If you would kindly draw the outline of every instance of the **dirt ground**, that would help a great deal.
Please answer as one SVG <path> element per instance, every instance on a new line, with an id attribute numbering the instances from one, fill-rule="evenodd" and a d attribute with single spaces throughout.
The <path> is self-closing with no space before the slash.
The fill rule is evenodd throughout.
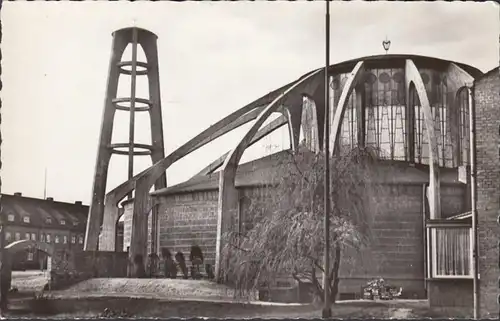
<path id="1" fill-rule="evenodd" d="M 89 279 L 62 291 L 54 291 L 49 293 L 50 300 L 42 305 L 51 307 L 50 316 L 60 318 L 89 317 L 101 316 L 106 308 L 113 313 L 123 313 L 130 317 L 176 317 L 187 318 L 196 316 L 222 318 L 226 317 L 241 318 L 317 318 L 321 316 L 321 307 L 305 304 L 286 304 L 255 301 L 255 298 L 236 299 L 232 290 L 224 286 L 207 281 L 154 279 L 106 279 Z M 471 315 L 462 309 L 430 310 L 427 300 L 359 301 L 340 301 L 331 308 L 334 318 L 449 318 L 467 318 Z M 26 271 L 13 274 L 13 283 L 20 291 L 39 292 L 47 281 L 44 273 Z M 21 316 L 31 316 L 25 312 Z"/>
<path id="2" fill-rule="evenodd" d="M 195 317 L 216 318 L 261 318 L 265 319 L 288 318 L 315 319 L 321 317 L 321 307 L 310 305 L 261 304 L 229 302 L 182 300 L 171 300 L 144 298 L 137 298 L 122 296 L 85 295 L 78 297 L 54 298 L 46 302 L 42 302 L 44 314 L 37 313 L 11 314 L 11 316 L 36 317 L 43 316 L 53 318 L 90 318 L 106 316 L 112 318 L 122 317 L 133 318 L 141 317 L 146 318 L 191 318 Z M 449 317 L 462 318 L 468 317 L 461 314 L 450 313 L 452 311 L 431 311 L 426 301 L 387 301 L 383 302 L 365 301 L 342 301 L 332 306 L 332 318 L 374 318 L 381 319 L 396 318 L 400 319 L 409 318 L 445 318 Z"/>
<path id="3" fill-rule="evenodd" d="M 37 270 L 30 270 L 26 271 L 12 271 L 12 287 L 17 289 L 21 292 L 37 292 L 42 290 L 44 286 L 48 283 L 48 272 L 44 272 Z"/>

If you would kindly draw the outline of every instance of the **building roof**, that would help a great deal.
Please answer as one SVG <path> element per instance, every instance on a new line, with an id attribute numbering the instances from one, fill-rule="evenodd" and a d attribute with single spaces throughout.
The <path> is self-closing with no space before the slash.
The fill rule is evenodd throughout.
<path id="1" fill-rule="evenodd" d="M 85 229 L 86 221 L 89 207 L 78 203 L 69 203 L 26 197 L 15 195 L 2 194 L 2 215 L 15 214 L 15 225 L 25 225 L 49 228 L 68 228 Z M 30 217 L 30 223 L 25 223 L 22 219 L 26 216 Z M 51 219 L 51 223 L 46 222 L 49 217 Z M 65 224 L 60 224 L 63 219 Z"/>
<path id="2" fill-rule="evenodd" d="M 482 76 L 483 72 L 476 68 L 462 63 L 443 59 L 419 55 L 403 54 L 385 54 L 383 55 L 375 55 L 362 57 L 338 63 L 330 66 L 329 71 L 334 73 L 337 72 L 343 73 L 344 72 L 351 72 L 355 65 L 360 61 L 364 61 L 368 68 L 369 68 L 371 64 L 376 65 L 391 65 L 399 63 L 397 62 L 403 63 L 407 59 L 411 59 L 419 67 L 426 67 L 438 70 L 440 69 L 447 68 L 449 63 L 454 63 L 467 72 L 474 78 L 478 78 Z"/>
<path id="3" fill-rule="evenodd" d="M 352 72 L 352 70 L 357 63 L 361 61 L 365 63 L 366 68 L 381 68 L 404 67 L 406 59 L 410 59 L 415 63 L 418 68 L 428 68 L 438 70 L 446 70 L 450 63 L 454 63 L 467 72 L 474 78 L 478 79 L 483 76 L 483 72 L 476 68 L 465 64 L 443 59 L 419 55 L 401 54 L 386 54 L 382 55 L 373 55 L 345 61 L 329 66 L 329 73 L 333 74 L 346 73 Z M 249 163 L 240 165 L 238 167 L 235 180 L 236 187 L 261 185 L 265 185 L 268 180 L 269 175 L 266 175 L 275 164 L 272 157 L 265 157 Z M 156 191 L 151 193 L 151 195 L 166 195 L 185 192 L 208 190 L 214 190 L 218 189 L 219 179 L 219 173 L 216 172 L 206 176 L 196 177 L 177 185 Z M 296 80 L 279 88 L 258 99 L 266 102 L 266 97 L 272 97 L 288 88 L 298 80 Z M 315 71 L 315 69 L 301 76 L 299 79 L 303 79 Z M 418 170 L 410 167 L 409 171 L 418 174 Z M 395 169 L 389 168 L 389 173 Z M 422 180 L 427 176 L 421 176 Z M 130 200 L 124 202 L 130 202 Z"/>
<path id="4" fill-rule="evenodd" d="M 292 159 L 292 155 L 289 150 L 285 150 L 247 163 L 239 165 L 236 174 L 235 183 L 236 187 L 252 187 L 268 185 L 273 182 L 273 168 L 279 164 Z M 382 161 L 377 165 L 377 169 L 374 177 L 377 182 L 389 184 L 404 184 L 408 182 L 412 184 L 427 184 L 429 179 L 428 166 L 424 165 L 420 165 L 410 166 L 407 162 L 393 161 Z M 219 171 L 209 175 L 203 176 L 197 176 L 179 184 L 152 192 L 151 196 L 164 196 L 201 191 L 218 190 L 219 186 Z M 460 184 L 457 170 L 448 168 L 440 168 L 440 179 L 442 184 Z"/>
<path id="5" fill-rule="evenodd" d="M 495 73 L 497 73 L 500 77 L 500 67 L 496 67 L 487 72 L 483 75 L 477 79 L 475 80 L 477 81 L 481 81 L 481 80 L 486 78 Z"/>
<path id="6" fill-rule="evenodd" d="M 236 177 L 235 181 L 236 187 L 255 186 L 261 186 L 271 183 L 271 177 L 270 172 L 274 166 L 288 158 L 291 159 L 291 154 L 288 149 L 247 163 L 239 165 L 236 173 Z M 219 172 L 215 172 L 205 176 L 197 176 L 179 184 L 152 192 L 151 195 L 156 196 L 177 194 L 181 193 L 198 191 L 217 190 L 219 186 Z"/>

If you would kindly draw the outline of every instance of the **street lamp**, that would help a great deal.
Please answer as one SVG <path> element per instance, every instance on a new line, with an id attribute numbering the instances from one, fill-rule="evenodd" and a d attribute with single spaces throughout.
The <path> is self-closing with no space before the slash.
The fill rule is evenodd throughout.
<path id="1" fill-rule="evenodd" d="M 331 318 L 330 291 L 330 282 L 329 278 L 330 262 L 330 237 L 329 233 L 330 225 L 330 171 L 329 167 L 330 163 L 329 157 L 330 131 L 329 117 L 330 112 L 329 103 L 329 79 L 328 74 L 330 50 L 330 0 L 326 0 L 325 34 L 326 38 L 325 45 L 325 88 L 324 139 L 325 167 L 324 190 L 324 235 L 325 239 L 324 258 L 324 275 L 323 279 L 324 299 L 324 306 L 322 312 L 322 318 Z"/>
<path id="2" fill-rule="evenodd" d="M 384 49 L 386 53 L 387 54 L 390 48 L 391 42 L 391 41 L 387 39 L 387 36 L 386 38 L 382 43 Z"/>

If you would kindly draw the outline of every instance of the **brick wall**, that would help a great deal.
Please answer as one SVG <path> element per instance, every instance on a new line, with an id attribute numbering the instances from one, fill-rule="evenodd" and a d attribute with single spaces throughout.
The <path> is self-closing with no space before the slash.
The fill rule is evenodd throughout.
<path id="1" fill-rule="evenodd" d="M 500 139 L 500 99 L 499 94 L 500 83 L 499 72 L 496 70 L 489 73 L 475 84 L 476 132 L 477 188 L 478 232 L 479 256 L 480 290 L 481 317 L 499 317 L 499 308 L 497 304 L 499 268 L 499 255 L 498 242 L 500 230 L 496 221 L 499 214 L 500 182 L 500 161 L 499 157 Z"/>
<path id="2" fill-rule="evenodd" d="M 402 286 L 410 296 L 417 295 L 422 298 L 425 294 L 424 283 L 424 248 L 422 207 L 423 195 L 423 186 L 407 183 L 396 185 L 385 185 L 381 187 L 377 196 L 377 211 L 371 221 L 372 238 L 370 244 L 360 252 L 354 251 L 346 251 L 343 256 L 343 261 L 340 273 L 341 278 L 340 293 L 358 293 L 361 286 L 373 278 L 382 277 L 395 285 Z M 441 187 L 442 210 L 445 217 L 461 213 L 465 205 L 465 185 L 459 184 L 446 184 Z M 261 191 L 257 188 L 244 188 L 241 194 L 241 202 L 242 219 L 244 224 L 251 224 L 252 220 L 248 212 L 253 198 L 261 197 Z"/>
<path id="3" fill-rule="evenodd" d="M 215 264 L 215 256 L 217 221 L 218 197 L 218 191 L 202 191 L 200 192 L 188 193 L 161 197 L 159 211 L 160 248 L 167 247 L 174 254 L 178 251 L 182 251 L 188 260 L 191 245 L 196 245 L 200 246 L 203 252 L 206 263 Z"/>
<path id="4" fill-rule="evenodd" d="M 381 190 L 377 200 L 378 208 L 377 214 L 372 220 L 372 230 L 373 238 L 370 246 L 359 253 L 352 252 L 346 253 L 341 270 L 341 292 L 346 293 L 359 292 L 361 285 L 376 277 L 382 277 L 393 283 L 404 287 L 407 292 L 420 296 L 424 296 L 424 250 L 422 204 L 423 187 L 419 184 L 410 185 L 407 181 L 406 185 L 385 185 Z M 214 264 L 217 220 L 218 191 L 208 191 L 166 196 L 160 198 L 160 247 L 167 247 L 174 253 L 181 250 L 188 257 L 191 244 L 198 244 L 203 250 L 208 263 Z M 465 205 L 465 184 L 448 184 L 441 187 L 443 214 L 449 216 L 462 212 Z M 254 187 L 240 189 L 240 207 L 243 229 L 251 227 L 252 219 L 249 209 L 254 198 L 262 197 L 262 189 Z"/>

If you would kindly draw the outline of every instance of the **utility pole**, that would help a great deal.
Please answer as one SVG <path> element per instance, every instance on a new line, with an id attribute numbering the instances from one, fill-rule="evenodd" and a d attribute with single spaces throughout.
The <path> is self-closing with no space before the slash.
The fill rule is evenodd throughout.
<path id="1" fill-rule="evenodd" d="M 330 282 L 329 278 L 330 264 L 330 214 L 330 154 L 329 146 L 330 142 L 330 124 L 329 91 L 330 87 L 329 82 L 328 70 L 330 62 L 329 60 L 330 52 L 330 0 L 326 0 L 325 41 L 325 90 L 324 137 L 325 168 L 324 189 L 324 235 L 325 239 L 324 258 L 324 275 L 323 279 L 324 299 L 324 306 L 322 312 L 322 318 L 331 318 L 330 289 Z"/>

